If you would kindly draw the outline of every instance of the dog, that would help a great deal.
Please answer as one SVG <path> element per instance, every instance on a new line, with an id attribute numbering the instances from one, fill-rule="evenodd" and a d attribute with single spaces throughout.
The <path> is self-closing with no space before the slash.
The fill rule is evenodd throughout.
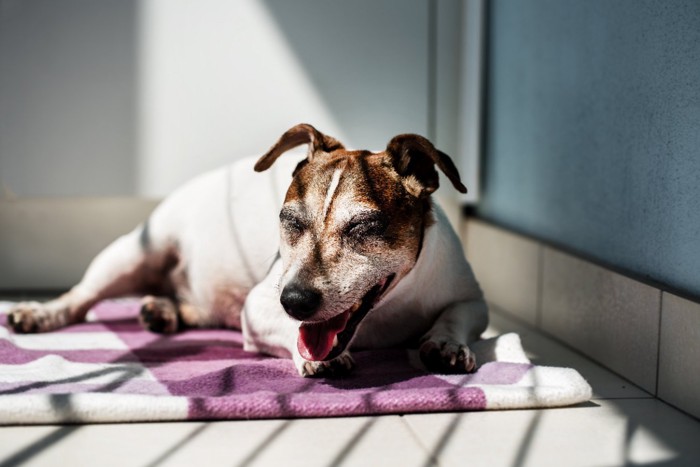
<path id="1" fill-rule="evenodd" d="M 45 303 L 25 302 L 16 304 L 8 313 L 8 324 L 18 333 L 45 332 L 85 320 L 88 310 L 100 300 L 129 295 L 143 296 L 139 319 L 150 331 L 169 334 L 188 327 L 222 327 L 242 329 L 245 349 L 291 359 L 301 377 L 343 375 L 355 366 L 349 349 L 370 349 L 415 345 L 427 370 L 443 373 L 473 372 L 478 365 L 468 345 L 478 339 L 488 324 L 488 308 L 455 233 L 441 210 L 430 198 L 439 185 L 438 167 L 458 191 L 467 192 L 451 159 L 418 134 L 403 134 L 392 138 L 383 152 L 347 150 L 339 141 L 304 123 L 290 128 L 258 161 L 244 160 L 193 179 L 167 197 L 144 223 L 112 243 L 94 258 L 80 282 L 64 295 Z M 276 163 L 280 156 L 303 144 L 309 147 L 301 161 L 291 155 Z"/>

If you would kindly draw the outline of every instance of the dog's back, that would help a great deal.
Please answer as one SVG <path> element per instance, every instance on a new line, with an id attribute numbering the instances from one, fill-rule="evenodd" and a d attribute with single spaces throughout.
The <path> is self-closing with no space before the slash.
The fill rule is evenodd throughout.
<path id="1" fill-rule="evenodd" d="M 249 290 L 263 279 L 276 257 L 279 245 L 278 214 L 297 159 L 291 157 L 274 170 L 263 173 L 253 172 L 254 158 L 247 158 L 196 177 L 174 191 L 156 209 L 145 224 L 138 228 L 143 245 L 150 255 L 171 257 L 163 278 L 181 301 L 212 313 L 211 322 L 216 322 L 226 314 L 231 315 L 231 309 L 240 309 Z M 235 320 L 229 324 L 237 325 Z"/>
<path id="2" fill-rule="evenodd" d="M 197 177 L 169 196 L 140 227 L 117 239 L 94 258 L 79 285 L 52 301 L 17 303 L 8 315 L 8 322 L 17 332 L 42 332 L 83 321 L 89 309 L 102 299 L 130 295 L 143 295 L 140 321 L 153 332 L 172 333 L 182 327 L 243 326 L 247 346 L 293 358 L 299 373 L 306 376 L 353 367 L 348 349 L 361 327 L 357 343 L 376 348 L 421 336 L 420 356 L 429 368 L 440 371 L 472 371 L 477 363 L 467 344 L 477 338 L 487 324 L 487 309 L 455 235 L 442 213 L 433 209 L 429 196 L 439 187 L 437 167 L 458 191 L 467 192 L 451 159 L 418 134 L 401 134 L 391 139 L 384 151 L 347 150 L 339 141 L 304 123 L 290 128 L 255 164 L 249 159 Z M 281 155 L 300 145 L 309 145 L 305 158 L 287 156 L 266 173 Z"/>

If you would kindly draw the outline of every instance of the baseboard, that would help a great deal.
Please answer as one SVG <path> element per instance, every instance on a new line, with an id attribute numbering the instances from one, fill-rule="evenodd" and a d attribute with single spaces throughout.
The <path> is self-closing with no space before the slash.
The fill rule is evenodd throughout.
<path id="1" fill-rule="evenodd" d="M 108 244 L 119 236 L 129 231 L 146 219 L 159 201 L 139 198 L 35 198 L 0 201 L 0 284 L 0 291 L 62 290 L 74 285 L 81 277 L 91 259 Z"/>
<path id="2" fill-rule="evenodd" d="M 463 223 L 462 236 L 466 253 L 489 302 L 507 311 L 541 331 L 589 356 L 647 391 L 700 419 L 700 371 L 697 363 L 700 359 L 700 304 L 539 241 L 474 218 L 468 218 Z"/>

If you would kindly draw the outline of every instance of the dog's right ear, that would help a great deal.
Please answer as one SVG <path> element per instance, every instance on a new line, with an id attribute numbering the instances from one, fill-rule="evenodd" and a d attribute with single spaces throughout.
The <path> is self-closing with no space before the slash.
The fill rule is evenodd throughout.
<path id="1" fill-rule="evenodd" d="M 339 149 L 344 149 L 344 146 L 337 140 L 320 132 L 310 124 L 298 124 L 285 132 L 275 144 L 271 147 L 269 151 L 258 160 L 254 167 L 255 171 L 260 172 L 268 169 L 281 154 L 303 144 L 308 144 L 307 160 L 311 162 L 315 153 L 319 151 L 329 152 Z"/>
<path id="2" fill-rule="evenodd" d="M 439 168 L 448 178 L 455 188 L 462 193 L 466 193 L 467 189 L 462 183 L 457 169 L 450 157 L 435 148 L 431 142 L 422 136 L 414 134 L 404 134 L 394 137 L 388 144 L 386 151 L 395 170 L 401 178 L 403 185 L 410 194 L 419 198 L 427 197 L 439 187 L 439 178 L 435 166 Z"/>

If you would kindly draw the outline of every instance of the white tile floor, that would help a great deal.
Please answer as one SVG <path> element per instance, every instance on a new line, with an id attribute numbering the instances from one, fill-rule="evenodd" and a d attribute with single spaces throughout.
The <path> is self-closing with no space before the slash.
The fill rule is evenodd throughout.
<path id="1" fill-rule="evenodd" d="M 489 334 L 518 331 L 533 361 L 538 364 L 575 367 L 586 377 L 594 388 L 595 396 L 591 402 L 580 406 L 561 409 L 344 418 L 254 421 L 19 427 L 0 427 L 0 465 L 69 466 L 172 466 L 185 465 L 216 466 L 281 465 L 285 466 L 368 465 L 426 466 L 433 465 L 541 466 L 700 465 L 700 422 L 682 413 L 587 359 L 495 311 Z"/>

